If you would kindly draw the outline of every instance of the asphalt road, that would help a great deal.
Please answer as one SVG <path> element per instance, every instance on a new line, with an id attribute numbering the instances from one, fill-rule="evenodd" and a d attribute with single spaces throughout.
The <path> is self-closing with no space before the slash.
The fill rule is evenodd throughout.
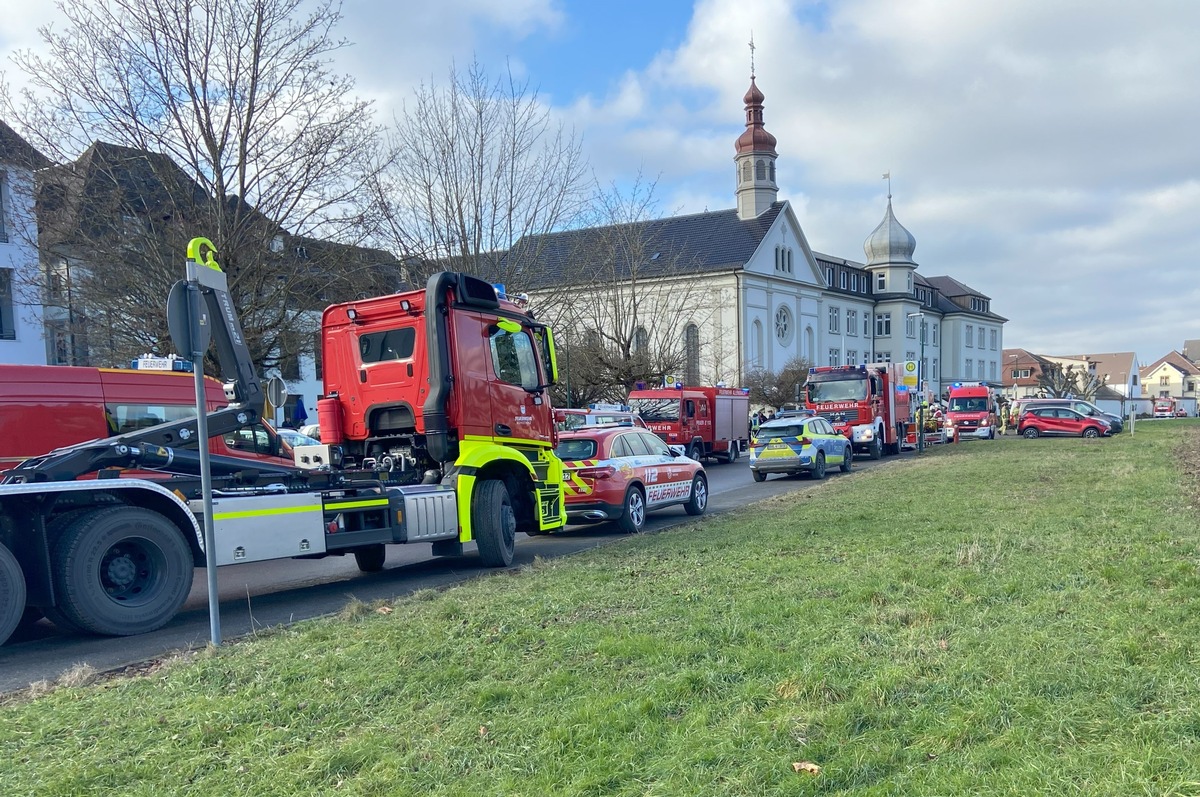
<path id="1" fill-rule="evenodd" d="M 220 625 L 224 642 L 274 626 L 338 612 L 353 597 L 365 602 L 390 600 L 421 589 L 433 588 L 496 572 L 480 566 L 471 544 L 462 558 L 433 558 L 428 544 L 389 546 L 386 565 L 382 573 L 360 573 L 352 556 L 310 560 L 286 560 L 227 566 L 219 569 Z M 182 611 L 167 626 L 152 633 L 122 638 L 95 637 L 61 634 L 45 619 L 0 648 L 0 694 L 22 689 L 39 680 L 53 681 L 84 663 L 101 672 L 120 669 L 186 649 L 205 646 L 211 638 L 205 570 L 196 569 L 193 589 Z M 766 498 L 820 485 L 807 478 L 770 477 L 765 483 L 753 483 L 745 457 L 732 465 L 709 463 L 706 468 L 710 483 L 709 514 L 726 512 Z M 591 525 L 574 525 L 554 535 L 531 537 L 519 535 L 513 567 L 531 563 L 534 559 L 564 556 L 626 538 L 613 522 Z M 649 533 L 693 520 L 678 506 L 650 514 L 645 530 Z M 856 458 L 855 470 L 886 464 L 891 457 L 876 463 Z M 828 478 L 839 477 L 835 467 Z"/>

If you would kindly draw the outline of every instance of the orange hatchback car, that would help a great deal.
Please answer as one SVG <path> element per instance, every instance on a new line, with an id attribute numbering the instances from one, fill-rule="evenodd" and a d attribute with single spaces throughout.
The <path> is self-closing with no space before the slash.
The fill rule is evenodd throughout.
<path id="1" fill-rule="evenodd" d="M 705 469 L 700 463 L 675 452 L 656 435 L 642 428 L 625 426 L 588 426 L 569 432 L 560 432 L 556 454 L 564 463 L 567 513 L 569 522 L 615 520 L 625 532 L 634 533 L 643 529 L 647 512 L 681 504 L 689 515 L 701 515 L 706 511 L 709 495 Z"/>

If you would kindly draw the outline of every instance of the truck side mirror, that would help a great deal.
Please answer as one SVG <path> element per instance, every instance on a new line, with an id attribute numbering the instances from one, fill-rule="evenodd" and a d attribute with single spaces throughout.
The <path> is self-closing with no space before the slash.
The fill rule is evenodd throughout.
<path id="1" fill-rule="evenodd" d="M 552 385 L 557 384 L 559 380 L 556 352 L 553 333 L 551 329 L 547 327 L 543 333 L 543 347 L 546 360 L 545 367 L 549 384 Z"/>

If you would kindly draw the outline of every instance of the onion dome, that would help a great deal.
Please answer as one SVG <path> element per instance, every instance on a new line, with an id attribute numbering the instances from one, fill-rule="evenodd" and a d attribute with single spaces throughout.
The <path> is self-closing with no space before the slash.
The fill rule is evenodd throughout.
<path id="1" fill-rule="evenodd" d="M 916 265 L 912 258 L 916 244 L 914 236 L 897 221 L 893 213 L 890 196 L 884 218 L 866 240 L 864 246 L 867 266 L 894 264 Z"/>
<path id="2" fill-rule="evenodd" d="M 746 118 L 746 129 L 739 137 L 736 142 L 736 150 L 738 154 L 754 152 L 763 152 L 775 155 L 776 138 L 764 129 L 763 122 L 763 102 L 765 98 L 752 77 L 750 87 L 743 99 L 745 104 Z"/>

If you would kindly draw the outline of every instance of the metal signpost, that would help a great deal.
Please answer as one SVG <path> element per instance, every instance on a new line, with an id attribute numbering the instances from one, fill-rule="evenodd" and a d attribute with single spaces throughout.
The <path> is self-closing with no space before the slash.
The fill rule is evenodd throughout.
<path id="1" fill-rule="evenodd" d="M 227 290 L 226 278 L 214 260 L 215 249 L 207 239 L 194 239 L 189 246 L 185 281 L 176 282 L 169 294 L 167 312 L 170 333 L 176 348 L 192 358 L 197 412 L 197 430 L 203 500 L 204 543 L 205 550 L 211 641 L 215 647 L 221 644 L 215 537 L 213 522 L 212 483 L 209 454 L 207 412 L 203 363 L 211 338 L 211 328 L 206 304 L 200 290 L 201 284 Z M 201 245 L 208 245 L 207 260 L 200 260 Z"/>

